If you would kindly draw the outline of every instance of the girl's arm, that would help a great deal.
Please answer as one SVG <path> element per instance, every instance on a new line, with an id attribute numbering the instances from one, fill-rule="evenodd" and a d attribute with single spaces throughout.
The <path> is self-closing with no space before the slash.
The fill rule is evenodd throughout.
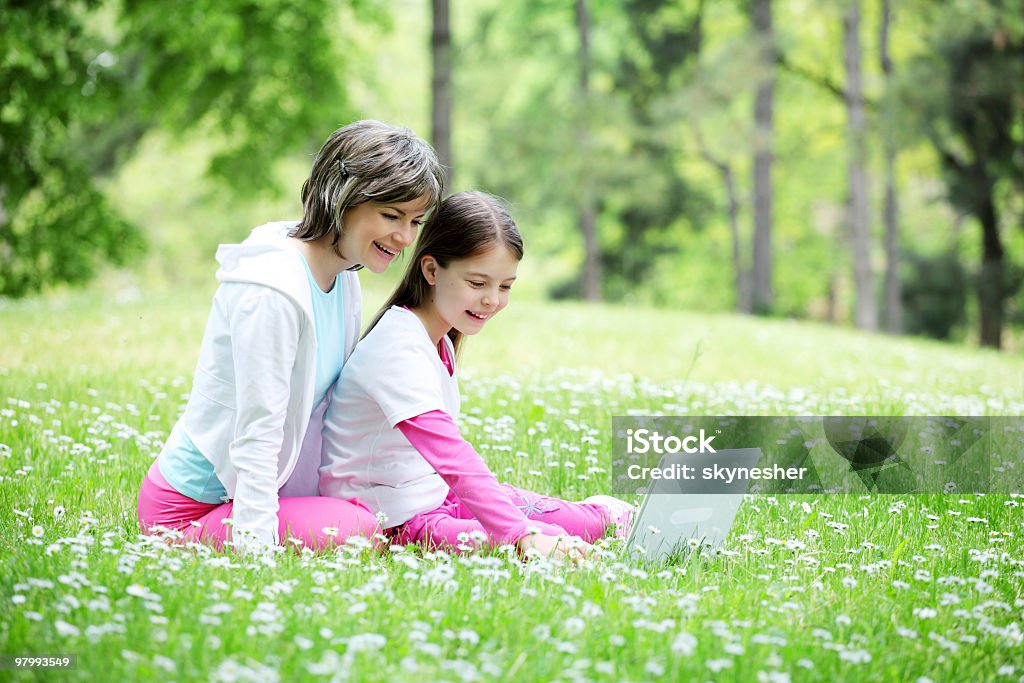
<path id="1" fill-rule="evenodd" d="M 433 410 L 400 422 L 396 426 L 413 446 L 436 471 L 483 526 L 501 544 L 515 544 L 530 532 L 528 527 L 544 528 L 548 525 L 530 521 L 519 507 L 515 505 L 471 444 L 463 438 L 451 417 L 445 411 Z"/>
<path id="2" fill-rule="evenodd" d="M 238 475 L 232 517 L 231 540 L 243 551 L 278 544 L 278 502 L 277 490 L 278 461 L 284 439 L 284 430 L 291 389 L 291 370 L 297 356 L 302 314 L 294 304 L 281 294 L 269 288 L 259 287 L 244 293 L 230 315 L 230 334 L 236 386 L 236 424 L 234 436 L 229 448 L 229 460 Z"/>

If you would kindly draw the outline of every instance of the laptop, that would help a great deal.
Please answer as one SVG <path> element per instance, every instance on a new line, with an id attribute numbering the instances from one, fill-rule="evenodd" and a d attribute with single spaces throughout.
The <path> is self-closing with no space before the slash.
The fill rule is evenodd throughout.
<path id="1" fill-rule="evenodd" d="M 714 454 L 691 455 L 683 454 L 666 454 L 658 465 L 662 471 L 672 471 L 685 464 L 695 469 L 697 479 L 651 479 L 640 507 L 632 523 L 626 546 L 627 557 L 644 562 L 663 563 L 670 558 L 703 547 L 717 547 L 724 543 L 751 480 L 744 478 L 727 482 L 724 478 L 708 480 L 701 477 L 705 468 L 711 468 L 711 473 L 720 472 L 739 467 L 755 468 L 763 455 L 760 448 L 722 449 Z"/>

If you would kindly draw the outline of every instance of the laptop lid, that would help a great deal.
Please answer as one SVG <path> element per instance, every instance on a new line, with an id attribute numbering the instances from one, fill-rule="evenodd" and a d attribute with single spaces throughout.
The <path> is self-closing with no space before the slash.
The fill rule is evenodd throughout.
<path id="1" fill-rule="evenodd" d="M 725 541 L 750 482 L 749 477 L 740 476 L 743 468 L 755 468 L 762 455 L 760 448 L 723 449 L 711 455 L 667 454 L 661 459 L 658 468 L 661 472 L 677 476 L 651 479 L 627 542 L 627 554 L 630 558 L 657 563 L 663 562 L 673 555 L 700 546 L 719 546 Z M 692 478 L 685 478 L 679 475 L 684 464 L 690 468 Z"/>

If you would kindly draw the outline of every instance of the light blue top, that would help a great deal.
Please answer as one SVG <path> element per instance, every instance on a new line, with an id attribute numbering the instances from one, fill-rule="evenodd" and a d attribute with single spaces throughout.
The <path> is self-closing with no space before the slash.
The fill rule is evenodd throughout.
<path id="1" fill-rule="evenodd" d="M 302 261 L 308 276 L 311 290 L 316 342 L 316 374 L 313 406 L 318 406 L 337 380 L 344 362 L 345 340 L 345 315 L 340 274 L 336 279 L 330 292 L 324 292 L 317 284 L 304 257 Z M 225 488 L 214 472 L 213 464 L 202 454 L 181 428 L 180 421 L 174 427 L 158 460 L 159 471 L 170 485 L 179 492 L 197 501 L 210 504 L 216 504 L 228 501 Z"/>

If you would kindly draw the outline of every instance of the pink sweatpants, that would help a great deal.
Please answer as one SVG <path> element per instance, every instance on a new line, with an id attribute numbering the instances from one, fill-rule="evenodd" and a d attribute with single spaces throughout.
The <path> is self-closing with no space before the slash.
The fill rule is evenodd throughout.
<path id="1" fill-rule="evenodd" d="M 590 543 L 602 537 L 609 522 L 606 509 L 599 505 L 570 502 L 543 496 L 506 484 L 500 484 L 512 500 L 544 535 L 575 535 Z M 435 510 L 417 515 L 402 525 L 389 530 L 393 542 L 400 544 L 420 543 L 430 547 L 443 547 L 456 550 L 459 545 L 471 545 L 458 538 L 460 534 L 478 532 L 486 534 L 488 544 L 496 544 L 495 540 L 483 527 L 453 492 L 449 491 L 446 500 Z"/>
<path id="2" fill-rule="evenodd" d="M 369 538 L 380 531 L 376 516 L 358 499 L 346 500 L 316 496 L 316 497 L 279 498 L 279 537 L 283 545 L 289 537 L 301 540 L 303 546 L 316 550 L 332 545 L 343 544 L 349 536 L 363 536 Z M 142 483 L 138 499 L 138 518 L 143 531 L 151 534 L 151 527 L 156 525 L 182 531 L 184 541 L 203 541 L 219 549 L 228 538 L 228 527 L 222 521 L 231 517 L 234 503 L 210 504 L 197 501 L 177 491 L 165 480 L 154 461 Z"/>

